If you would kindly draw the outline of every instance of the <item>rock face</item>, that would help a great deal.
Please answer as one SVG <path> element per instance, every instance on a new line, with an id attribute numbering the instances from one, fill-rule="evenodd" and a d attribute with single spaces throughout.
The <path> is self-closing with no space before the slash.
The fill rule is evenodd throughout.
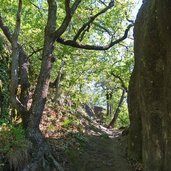
<path id="1" fill-rule="evenodd" d="M 144 167 L 144 171 L 171 171 L 171 0 L 145 0 L 138 14 L 135 25 L 134 33 L 135 41 L 134 45 L 135 61 L 135 67 L 130 82 L 128 99 L 130 118 L 131 123 L 130 127 L 129 136 L 128 153 L 130 157 L 140 160 L 142 159 Z"/>
<path id="2" fill-rule="evenodd" d="M 98 106 L 94 106 L 93 110 L 95 114 L 97 117 L 102 118 L 102 115 L 104 115 L 105 109 L 102 107 Z"/>
<path id="3" fill-rule="evenodd" d="M 90 106 L 87 104 L 82 104 L 82 106 L 85 110 L 85 112 L 86 112 L 88 116 L 93 117 L 94 115 L 94 113 Z"/>

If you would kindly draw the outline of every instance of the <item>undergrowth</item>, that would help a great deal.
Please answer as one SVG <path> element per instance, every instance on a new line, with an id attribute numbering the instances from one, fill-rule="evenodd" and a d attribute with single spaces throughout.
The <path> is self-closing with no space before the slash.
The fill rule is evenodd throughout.
<path id="1" fill-rule="evenodd" d="M 22 168 L 27 162 L 29 158 L 29 151 L 31 148 L 31 142 L 26 139 L 24 130 L 23 130 L 21 126 L 16 126 L 9 124 L 5 124 L 5 123 L 0 126 L 0 154 L 1 158 L 0 163 L 0 167 L 4 167 L 5 165 L 9 165 L 11 171 L 12 170 L 21 170 Z"/>

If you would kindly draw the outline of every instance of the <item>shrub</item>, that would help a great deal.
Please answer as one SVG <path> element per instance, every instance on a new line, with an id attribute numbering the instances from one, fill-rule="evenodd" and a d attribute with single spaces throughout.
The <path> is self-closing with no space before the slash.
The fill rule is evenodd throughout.
<path id="1" fill-rule="evenodd" d="M 15 126 L 7 124 L 2 124 L 0 127 L 0 153 L 2 157 L 3 155 L 3 160 L 4 164 L 9 164 L 10 170 L 21 170 L 24 165 L 28 162 L 29 156 L 29 151 L 31 148 L 31 142 L 26 139 L 25 137 L 25 133 L 21 126 Z"/>

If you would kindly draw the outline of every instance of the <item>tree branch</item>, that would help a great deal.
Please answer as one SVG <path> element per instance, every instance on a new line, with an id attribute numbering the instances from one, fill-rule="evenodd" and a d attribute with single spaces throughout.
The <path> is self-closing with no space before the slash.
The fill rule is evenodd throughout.
<path id="1" fill-rule="evenodd" d="M 98 13 L 91 17 L 90 17 L 89 21 L 88 21 L 85 23 L 83 25 L 78 31 L 74 38 L 73 37 L 73 41 L 76 41 L 79 37 L 82 32 L 84 32 L 84 29 L 85 31 L 87 27 L 90 27 L 90 24 L 99 16 L 104 13 L 108 10 L 112 8 L 114 5 L 114 1 L 112 0 L 109 4 L 108 6 L 103 9 Z"/>
<path id="2" fill-rule="evenodd" d="M 12 42 L 12 35 L 9 29 L 5 24 L 1 16 L 0 17 L 0 27 L 2 30 L 4 34 L 7 38 L 10 43 Z"/>
<path id="3" fill-rule="evenodd" d="M 30 2 L 33 6 L 39 10 L 42 9 L 37 5 L 35 4 L 30 0 Z"/>
<path id="4" fill-rule="evenodd" d="M 32 50 L 32 52 L 29 56 L 28 54 L 28 58 L 29 58 L 34 55 L 34 54 L 39 52 L 43 50 L 43 48 L 39 48 L 35 50 L 31 45 L 30 47 Z"/>
<path id="5" fill-rule="evenodd" d="M 19 111 L 27 110 L 19 100 L 17 97 L 18 79 L 18 75 L 19 59 L 20 51 L 18 43 L 18 39 L 20 31 L 21 19 L 22 1 L 23 0 L 19 0 L 18 5 L 18 9 L 16 17 L 16 23 L 14 31 L 11 37 L 10 34 L 8 27 L 7 29 L 7 26 L 5 30 L 4 30 L 8 39 L 11 41 L 12 49 L 12 53 L 11 58 L 12 56 L 11 71 L 11 82 L 10 87 L 11 99 L 11 103 L 14 108 L 19 109 Z"/>
<path id="6" fill-rule="evenodd" d="M 60 37 L 56 39 L 56 41 L 64 45 L 68 45 L 69 46 L 78 48 L 82 49 L 93 50 L 106 50 L 110 49 L 110 48 L 126 39 L 128 35 L 128 33 L 130 29 L 130 28 L 134 26 L 135 25 L 132 24 L 128 25 L 126 31 L 125 29 L 124 35 L 120 38 L 114 41 L 110 41 L 112 42 L 108 45 L 100 46 L 92 45 L 86 44 L 88 45 L 84 45 L 73 40 L 66 40 Z"/>
<path id="7" fill-rule="evenodd" d="M 63 22 L 59 28 L 55 31 L 54 35 L 55 39 L 58 39 L 66 30 L 71 20 L 73 15 L 81 2 L 81 0 L 75 0 L 75 1 L 71 8 L 70 7 L 70 0 L 65 0 L 65 6 L 66 16 Z"/>
<path id="8" fill-rule="evenodd" d="M 111 75 L 120 80 L 121 84 L 121 85 L 126 92 L 128 92 L 128 89 L 123 80 L 120 76 L 115 74 L 112 72 L 111 71 Z"/>
<path id="9" fill-rule="evenodd" d="M 18 7 L 18 9 L 16 17 L 16 24 L 13 35 L 12 36 L 14 40 L 13 41 L 17 42 L 18 40 L 19 32 L 20 32 L 21 18 L 22 3 L 22 0 L 19 0 Z"/>
<path id="10" fill-rule="evenodd" d="M 98 0 L 105 6 L 108 6 L 105 4 L 106 3 L 102 1 L 102 0 Z"/>
<path id="11" fill-rule="evenodd" d="M 44 33 L 44 43 L 43 47 L 42 58 L 41 67 L 37 83 L 33 96 L 33 99 L 32 104 L 29 111 L 32 113 L 32 116 L 31 116 L 34 121 L 33 125 L 38 128 L 41 118 L 42 114 L 46 101 L 49 85 L 50 76 L 52 68 L 52 61 L 54 46 L 54 39 L 53 35 L 56 29 L 56 15 L 57 7 L 56 0 L 47 0 L 48 2 L 48 17 L 47 22 Z"/>
<path id="12" fill-rule="evenodd" d="M 107 33 L 109 33 L 107 34 L 111 36 L 111 33 L 109 29 L 104 27 L 104 26 L 101 25 L 97 23 L 93 22 L 92 24 L 96 25 L 95 26 L 100 28 L 99 30 L 102 32 L 101 30 L 100 29 L 101 29 L 105 31 Z"/>
<path id="13" fill-rule="evenodd" d="M 17 66 L 16 71 L 18 75 L 18 65 L 20 69 L 20 75 L 21 93 L 20 98 L 19 100 L 17 96 L 16 98 L 16 92 L 14 92 L 15 96 L 11 98 L 11 101 L 13 105 L 18 111 L 22 112 L 22 110 L 25 114 L 28 99 L 28 89 L 30 85 L 28 77 L 28 59 L 27 55 L 24 50 L 22 46 L 18 43 L 18 37 L 16 41 L 15 39 L 15 47 L 17 42 L 17 50 L 20 52 L 16 52 L 19 53 L 19 61 L 14 61 L 17 62 Z M 0 17 L 0 27 L 2 30 L 4 34 L 13 47 L 14 51 L 16 50 L 12 44 L 14 43 L 14 40 L 13 40 L 15 36 L 10 31 L 8 27 L 9 26 L 6 26 L 1 16 Z M 15 32 L 18 26 L 18 29 L 20 29 L 20 20 L 22 1 L 20 1 L 18 6 L 18 10 L 16 18 L 16 23 L 17 23 L 15 28 Z M 17 53 L 17 58 L 18 58 L 18 54 Z M 17 31 L 18 33 L 16 34 L 19 34 L 19 32 Z M 12 58 L 14 54 L 15 53 L 13 53 Z M 12 79 L 12 74 L 11 77 Z M 18 88 L 18 83 L 17 85 Z M 18 80 L 16 81 L 18 82 Z"/>
<path id="14" fill-rule="evenodd" d="M 125 90 L 122 90 L 122 94 L 119 101 L 118 105 L 114 114 L 114 117 L 113 118 L 107 127 L 108 128 L 112 127 L 113 128 L 117 120 L 118 116 L 120 112 L 120 108 L 121 108 L 124 101 L 125 95 Z"/>

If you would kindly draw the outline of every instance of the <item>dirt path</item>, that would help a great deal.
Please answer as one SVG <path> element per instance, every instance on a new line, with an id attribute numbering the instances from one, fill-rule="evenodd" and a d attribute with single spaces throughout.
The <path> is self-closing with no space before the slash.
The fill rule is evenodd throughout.
<path id="1" fill-rule="evenodd" d="M 82 143 L 80 147 L 78 148 L 74 148 L 78 145 L 75 145 L 75 147 L 70 147 L 66 152 L 65 150 L 65 154 L 68 159 L 68 164 L 65 169 L 65 171 L 136 171 L 131 166 L 126 158 L 125 150 L 126 138 L 127 137 L 118 136 L 120 137 L 114 137 L 110 138 L 105 136 L 86 136 L 86 142 Z"/>
<path id="2" fill-rule="evenodd" d="M 133 170 L 126 159 L 125 155 L 125 151 L 123 147 L 122 148 L 123 142 L 124 141 L 119 138 L 115 138 L 111 139 L 112 138 L 94 137 L 89 137 L 89 143 L 84 147 L 83 152 L 79 154 L 77 159 L 73 163 L 73 171 L 133 171 Z"/>
<path id="3" fill-rule="evenodd" d="M 56 114 L 53 120 L 52 115 L 50 115 L 50 120 L 52 117 L 53 123 L 50 124 L 54 126 L 55 130 L 48 131 L 48 125 L 49 121 L 48 118 L 44 118 L 44 122 L 42 124 L 43 132 L 48 139 L 52 149 L 56 158 L 61 164 L 64 168 L 65 171 L 135 171 L 135 169 L 131 166 L 126 158 L 126 136 L 121 136 L 121 130 L 109 129 L 105 128 L 105 127 L 95 120 L 91 120 L 88 116 L 83 115 L 81 113 L 77 114 L 80 128 L 73 126 L 69 126 L 64 128 L 59 125 L 58 121 L 56 121 Z"/>

